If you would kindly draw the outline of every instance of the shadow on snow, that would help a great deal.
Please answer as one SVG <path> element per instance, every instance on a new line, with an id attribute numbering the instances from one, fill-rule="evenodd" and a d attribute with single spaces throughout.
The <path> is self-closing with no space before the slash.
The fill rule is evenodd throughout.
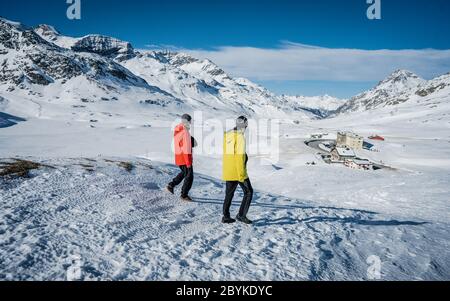
<path id="1" fill-rule="evenodd" d="M 316 206 L 297 204 L 273 204 L 265 202 L 258 202 L 257 200 L 262 198 L 261 193 L 255 192 L 254 200 L 251 206 L 254 207 L 261 207 L 276 210 L 292 210 L 296 209 L 311 210 L 329 210 L 341 212 L 350 212 L 355 214 L 355 216 L 346 217 L 324 216 L 314 216 L 303 219 L 298 219 L 290 217 L 286 217 L 275 219 L 264 218 L 254 221 L 254 226 L 261 227 L 276 225 L 292 225 L 302 223 L 308 224 L 317 223 L 327 223 L 356 224 L 366 226 L 419 226 L 429 224 L 429 222 L 403 221 L 395 220 L 377 220 L 369 218 L 365 218 L 359 215 L 369 215 L 374 216 L 378 214 L 377 212 L 359 209 L 341 208 L 330 206 Z M 195 197 L 193 202 L 198 204 L 207 205 L 214 205 L 223 206 L 223 199 Z M 223 186 L 218 181 L 207 176 L 201 175 L 199 179 L 212 182 L 216 186 Z M 232 207 L 239 207 L 242 195 L 237 193 L 235 201 L 232 203 Z M 289 198 L 282 196 L 269 195 L 264 194 L 264 196 L 272 199 L 277 198 L 282 198 L 285 200 L 289 200 Z"/>
<path id="2" fill-rule="evenodd" d="M 10 127 L 15 125 L 19 122 L 23 122 L 27 120 L 26 119 L 8 114 L 6 113 L 0 112 L 0 128 L 5 128 Z"/>

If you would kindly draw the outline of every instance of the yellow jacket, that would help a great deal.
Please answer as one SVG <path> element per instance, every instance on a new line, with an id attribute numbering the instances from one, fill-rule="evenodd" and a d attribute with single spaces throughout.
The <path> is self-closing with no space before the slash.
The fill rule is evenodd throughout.
<path id="1" fill-rule="evenodd" d="M 247 163 L 246 144 L 245 138 L 243 132 L 238 130 L 231 130 L 233 131 L 226 132 L 224 136 L 223 155 L 223 175 L 222 179 L 225 181 L 233 181 L 244 182 L 248 177 L 246 163 Z"/>

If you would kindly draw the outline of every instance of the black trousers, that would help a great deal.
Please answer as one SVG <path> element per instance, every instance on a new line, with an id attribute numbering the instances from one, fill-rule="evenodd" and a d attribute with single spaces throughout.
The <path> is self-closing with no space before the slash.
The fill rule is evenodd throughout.
<path id="1" fill-rule="evenodd" d="M 181 172 L 175 177 L 169 185 L 170 186 L 174 188 L 177 186 L 184 180 L 181 196 L 183 197 L 187 197 L 188 196 L 193 184 L 194 178 L 194 174 L 193 169 L 192 167 L 188 168 L 187 166 L 180 166 L 180 168 Z"/>
<path id="2" fill-rule="evenodd" d="M 244 195 L 239 212 L 239 217 L 246 217 L 250 207 L 253 197 L 253 189 L 251 183 L 249 179 L 248 179 L 243 182 L 232 181 L 226 182 L 226 195 L 223 208 L 223 215 L 226 217 L 230 217 L 230 209 L 231 205 L 237 186 L 240 186 L 244 193 Z"/>

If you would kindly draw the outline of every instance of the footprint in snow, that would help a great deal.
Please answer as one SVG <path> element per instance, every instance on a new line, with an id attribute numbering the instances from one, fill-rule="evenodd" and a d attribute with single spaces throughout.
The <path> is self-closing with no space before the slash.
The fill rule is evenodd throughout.
<path id="1" fill-rule="evenodd" d="M 150 190 L 161 190 L 161 188 L 155 183 L 146 183 L 142 185 L 143 187 L 144 188 Z"/>

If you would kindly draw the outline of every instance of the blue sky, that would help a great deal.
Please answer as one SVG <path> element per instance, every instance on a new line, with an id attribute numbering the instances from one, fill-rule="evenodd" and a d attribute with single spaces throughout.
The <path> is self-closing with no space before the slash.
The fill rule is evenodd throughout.
<path id="1" fill-rule="evenodd" d="M 382 0 L 382 20 L 368 20 L 366 16 L 367 5 L 365 0 L 268 1 L 202 0 L 143 1 L 139 0 L 82 0 L 82 20 L 72 22 L 66 18 L 66 0 L 41 0 L 37 1 L 0 1 L 0 16 L 32 26 L 43 23 L 53 25 L 65 35 L 80 36 L 91 33 L 105 34 L 129 41 L 138 49 L 159 46 L 189 51 L 200 56 L 210 57 L 234 76 L 244 76 L 263 84 L 278 93 L 296 93 L 309 95 L 326 93 L 343 97 L 352 95 L 371 86 L 396 68 L 406 68 L 428 78 L 450 71 L 449 48 L 450 0 Z M 317 52 L 309 50 L 311 45 L 321 49 Z M 364 65 L 365 69 L 355 68 L 352 64 Z M 356 52 L 344 51 L 349 49 L 360 50 Z M 268 65 L 263 70 L 260 65 Z M 284 59 L 287 53 L 290 60 Z M 349 75 L 354 69 L 356 74 Z M 418 50 L 411 53 L 406 50 Z"/>

